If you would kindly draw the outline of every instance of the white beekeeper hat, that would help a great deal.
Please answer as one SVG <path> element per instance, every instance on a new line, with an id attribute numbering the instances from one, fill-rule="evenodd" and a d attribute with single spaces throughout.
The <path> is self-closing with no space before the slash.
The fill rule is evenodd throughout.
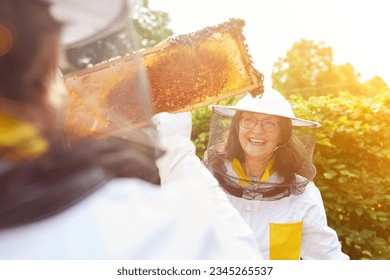
<path id="1" fill-rule="evenodd" d="M 291 119 L 293 126 L 308 127 L 318 127 L 322 126 L 319 123 L 302 119 L 296 117 L 289 102 L 277 91 L 271 88 L 265 89 L 264 94 L 254 97 L 250 94 L 248 94 L 244 97 L 234 106 L 227 106 L 211 105 L 210 107 L 214 109 L 219 113 L 223 115 L 233 117 L 237 111 L 245 111 L 265 114 L 283 117 Z"/>
<path id="2" fill-rule="evenodd" d="M 51 12 L 55 19 L 65 24 L 63 28 L 62 37 L 62 43 L 68 48 L 76 47 L 84 45 L 105 37 L 117 31 L 124 26 L 129 17 L 130 13 L 138 2 L 137 0 L 46 0 L 47 2 L 52 3 Z"/>

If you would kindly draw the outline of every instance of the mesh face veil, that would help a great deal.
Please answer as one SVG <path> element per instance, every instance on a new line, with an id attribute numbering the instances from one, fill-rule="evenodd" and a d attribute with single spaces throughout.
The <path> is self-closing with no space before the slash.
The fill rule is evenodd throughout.
<path id="1" fill-rule="evenodd" d="M 312 162 L 312 157 L 315 145 L 316 135 L 316 129 L 320 124 L 302 119 L 296 118 L 288 101 L 281 95 L 273 89 L 266 89 L 263 95 L 253 97 L 249 94 L 244 97 L 234 106 L 222 106 L 212 105 L 212 115 L 210 124 L 208 148 L 204 156 L 204 161 L 206 165 L 212 172 L 227 193 L 250 200 L 277 200 L 292 195 L 298 195 L 303 193 L 306 186 L 315 176 L 316 170 Z M 246 156 L 239 139 L 239 132 L 242 127 L 240 123 L 241 116 L 248 113 L 261 115 L 266 118 L 277 118 L 280 122 L 280 138 L 276 146 L 263 160 L 266 167 L 262 177 L 257 178 L 246 175 L 244 169 Z M 256 143 L 257 149 L 262 148 L 263 144 Z M 263 128 L 262 133 L 268 133 Z"/>
<path id="2" fill-rule="evenodd" d="M 127 67 L 123 67 L 118 63 L 113 62 L 104 66 L 96 65 L 90 68 L 73 72 L 64 76 L 65 85 L 68 91 L 67 108 L 65 120 L 65 133 L 68 141 L 72 142 L 87 136 L 99 137 L 114 136 L 125 138 L 150 146 L 156 146 L 156 132 L 151 124 L 152 115 L 150 91 L 148 82 L 149 78 L 143 65 L 141 56 L 135 52 L 129 60 Z M 133 49 L 139 49 L 136 32 L 132 20 L 128 20 L 138 11 L 139 5 L 138 0 L 92 0 L 81 1 L 73 0 L 51 0 L 51 12 L 56 19 L 64 24 L 61 40 L 63 45 L 68 50 L 86 45 L 108 36 L 118 31 L 125 26 L 132 31 L 130 41 Z M 113 88 L 122 95 L 120 102 L 116 102 L 115 97 L 109 96 Z M 121 72 L 120 76 L 112 77 L 110 70 L 116 66 Z M 124 79 L 128 76 L 132 76 L 131 82 Z M 135 114 L 137 118 L 129 117 L 129 114 Z"/>

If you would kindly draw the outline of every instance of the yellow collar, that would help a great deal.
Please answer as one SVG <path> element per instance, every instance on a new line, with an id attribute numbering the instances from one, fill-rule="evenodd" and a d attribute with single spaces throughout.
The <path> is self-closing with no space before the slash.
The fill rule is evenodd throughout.
<path id="1" fill-rule="evenodd" d="M 238 175 L 240 179 L 239 183 L 242 185 L 249 185 L 250 178 L 246 175 L 241 163 L 238 159 L 234 158 L 232 162 L 232 168 L 234 172 Z M 268 163 L 259 181 L 259 182 L 263 182 L 267 181 L 272 174 L 273 172 L 273 165 L 275 160 L 273 156 Z"/>
<path id="2" fill-rule="evenodd" d="M 35 158 L 43 154 L 47 150 L 49 145 L 46 139 L 40 136 L 35 126 L 31 124 L 5 114 L 0 113 L 0 157 L 5 157 L 9 160 L 16 161 Z"/>

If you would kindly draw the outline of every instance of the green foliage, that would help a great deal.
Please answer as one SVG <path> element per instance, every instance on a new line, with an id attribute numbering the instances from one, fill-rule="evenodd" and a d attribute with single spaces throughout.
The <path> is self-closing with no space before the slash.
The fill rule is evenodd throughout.
<path id="1" fill-rule="evenodd" d="M 154 46 L 160 42 L 168 37 L 173 35 L 173 31 L 167 27 L 167 26 L 170 21 L 170 17 L 166 12 L 160 11 L 155 11 L 150 9 L 149 4 L 149 0 L 142 0 L 142 6 L 137 12 L 133 23 L 136 30 L 137 41 L 140 47 L 145 48 Z"/>
<path id="2" fill-rule="evenodd" d="M 306 98 L 314 96 L 326 95 L 330 93 L 336 94 L 341 91 L 347 91 L 354 95 L 359 96 L 365 95 L 370 96 L 375 95 L 382 88 L 388 88 L 383 79 L 376 77 L 364 83 L 360 82 L 360 74 L 356 72 L 353 66 L 349 63 L 342 65 L 336 65 L 333 60 L 333 52 L 331 47 L 326 46 L 324 42 L 316 42 L 302 39 L 294 44 L 292 48 L 287 52 L 284 58 L 279 58 L 273 67 L 272 78 L 273 87 L 287 97 L 294 94 L 299 94 Z"/>
<path id="3" fill-rule="evenodd" d="M 282 93 L 288 94 L 300 90 L 303 96 L 312 96 L 314 88 L 318 86 L 317 79 L 320 74 L 328 71 L 332 67 L 333 59 L 333 50 L 322 42 L 316 43 L 312 41 L 302 39 L 301 41 L 294 43 L 292 49 L 287 52 L 285 58 L 279 58 L 273 67 L 272 78 L 273 87 Z"/>
<path id="4" fill-rule="evenodd" d="M 343 250 L 353 259 L 390 259 L 390 238 L 389 234 L 390 218 L 390 129 L 390 92 L 386 91 L 371 97 L 357 97 L 343 91 L 338 96 L 332 95 L 313 97 L 306 101 L 300 96 L 292 96 L 291 98 L 296 115 L 304 118 L 316 120 L 322 124 L 317 133 L 317 144 L 313 160 L 317 168 L 317 175 L 314 181 L 321 191 L 326 209 L 329 225 L 336 230 L 343 245 Z"/>
<path id="5" fill-rule="evenodd" d="M 321 42 L 317 44 L 312 41 L 301 40 L 287 53 L 285 58 L 281 58 L 275 63 L 272 76 L 273 86 L 291 99 L 296 114 L 301 117 L 318 121 L 324 125 L 317 132 L 317 145 L 313 160 L 318 170 L 315 182 L 321 191 L 327 213 L 329 225 L 336 230 L 343 245 L 343 250 L 353 259 L 390 259 L 390 237 L 389 233 L 390 215 L 389 203 L 390 197 L 390 168 L 389 164 L 390 154 L 390 121 L 389 117 L 390 93 L 387 85 L 379 76 L 363 83 L 359 81 L 360 77 L 349 63 L 338 65 L 333 64 L 332 50 Z"/>
<path id="6" fill-rule="evenodd" d="M 389 209 L 390 189 L 390 132 L 389 128 L 390 122 L 390 90 L 381 77 L 375 77 L 363 83 L 360 82 L 360 77 L 351 64 L 335 65 L 333 61 L 332 49 L 322 42 L 318 43 L 312 41 L 302 40 L 293 45 L 292 49 L 288 51 L 285 58 L 280 58 L 274 65 L 272 77 L 273 87 L 292 100 L 296 114 L 304 118 L 316 120 L 324 125 L 317 132 L 317 146 L 313 159 L 318 171 L 315 183 L 321 190 L 327 212 L 329 225 L 336 230 L 343 244 L 343 249 L 353 259 L 390 259 L 390 239 L 389 235 L 390 213 Z"/>
<path id="7" fill-rule="evenodd" d="M 206 106 L 192 111 L 192 118 L 193 126 L 192 131 L 191 138 L 194 143 L 196 147 L 196 152 L 198 157 L 202 159 L 203 155 L 206 150 L 209 137 L 209 130 L 211 114 L 211 110 Z"/>

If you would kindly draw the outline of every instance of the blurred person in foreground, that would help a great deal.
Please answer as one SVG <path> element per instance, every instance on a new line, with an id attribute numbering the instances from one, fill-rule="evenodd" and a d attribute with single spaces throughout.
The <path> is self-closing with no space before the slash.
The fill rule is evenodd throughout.
<path id="1" fill-rule="evenodd" d="M 0 259 L 260 259 L 259 255 L 254 248 L 255 241 L 251 231 L 218 187 L 218 183 L 195 155 L 195 148 L 189 138 L 191 130 L 191 117 L 189 113 L 175 114 L 161 113 L 153 117 L 161 140 L 158 144 L 140 130 L 133 129 L 128 137 L 83 138 L 69 145 L 64 139 L 63 124 L 66 100 L 66 91 L 56 72 L 62 24 L 54 18 L 51 9 L 62 1 L 26 0 L 1 0 L 0 5 L 0 240 Z M 113 5 L 112 1 L 96 1 L 91 1 L 88 5 L 106 4 Z M 77 16 L 77 4 L 86 1 L 67 1 L 74 4 Z"/>
<path id="2" fill-rule="evenodd" d="M 313 182 L 316 170 L 312 162 L 312 156 L 315 144 L 315 133 L 320 124 L 312 121 L 296 118 L 289 102 L 278 92 L 272 89 L 266 89 L 263 94 L 258 96 L 246 95 L 234 106 L 213 106 L 209 144 L 204 159 L 205 163 L 213 173 L 231 202 L 254 232 L 259 252 L 267 259 L 275 260 L 302 259 L 306 260 L 349 259 L 342 251 L 336 232 L 327 225 L 327 219 L 320 192 Z"/>

